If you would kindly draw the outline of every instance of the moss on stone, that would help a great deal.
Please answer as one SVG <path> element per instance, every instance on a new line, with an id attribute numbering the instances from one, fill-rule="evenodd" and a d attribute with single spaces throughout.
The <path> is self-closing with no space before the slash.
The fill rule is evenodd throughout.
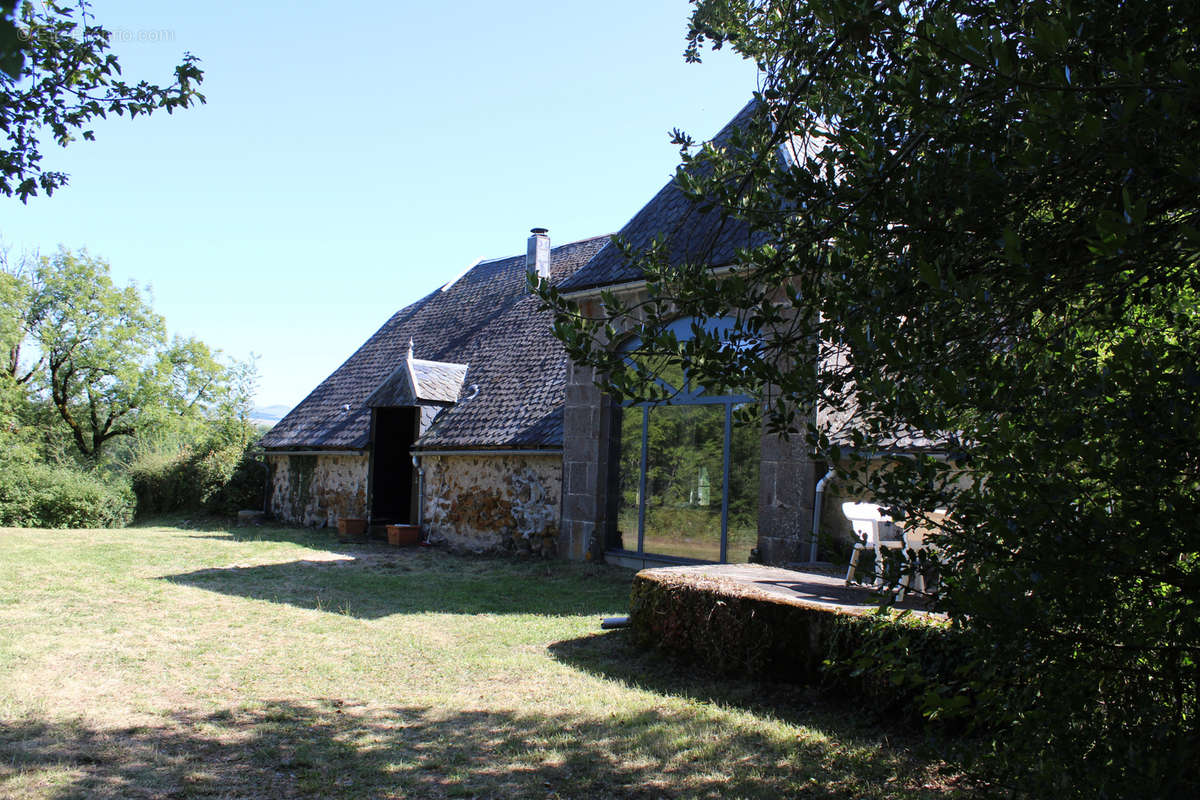
<path id="1" fill-rule="evenodd" d="M 655 570 L 638 573 L 632 585 L 630 615 L 634 638 L 643 646 L 655 647 L 680 660 L 702 665 L 718 674 L 765 678 L 818 686 L 863 697 L 879 710 L 919 717 L 924 711 L 930 693 L 965 684 L 956 669 L 969 661 L 957 632 L 941 619 L 890 611 L 838 609 L 762 593 L 728 579 Z"/>
<path id="2" fill-rule="evenodd" d="M 317 467 L 317 455 L 295 455 L 288 458 L 288 476 L 291 502 L 292 508 L 300 510 L 306 508 L 309 502 L 313 477 Z"/>

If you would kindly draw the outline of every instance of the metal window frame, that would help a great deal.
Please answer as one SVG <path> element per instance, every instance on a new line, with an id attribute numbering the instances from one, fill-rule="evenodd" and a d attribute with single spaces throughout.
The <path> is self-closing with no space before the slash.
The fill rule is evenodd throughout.
<path id="1" fill-rule="evenodd" d="M 720 563 L 728 563 L 728 526 L 731 458 L 732 454 L 732 410 L 735 405 L 756 401 L 754 397 L 745 394 L 725 395 L 707 395 L 703 386 L 693 388 L 690 378 L 686 378 L 683 387 L 675 387 L 657 376 L 653 378 L 660 387 L 674 392 L 666 400 L 623 404 L 624 409 L 640 408 L 642 412 L 641 439 L 639 470 L 637 551 L 613 550 L 614 553 L 634 557 L 681 563 L 713 563 L 708 561 L 646 552 L 644 548 L 645 522 L 647 498 L 647 471 L 649 415 L 652 408 L 676 406 L 722 405 L 724 412 L 722 466 L 721 518 L 719 547 Z M 693 318 L 681 318 L 669 324 L 668 328 L 676 335 L 677 339 L 690 338 Z M 727 327 L 731 324 L 727 317 L 708 321 L 709 326 Z M 634 339 L 625 343 L 621 349 L 627 352 L 634 350 L 640 340 Z M 627 355 L 625 360 L 632 362 Z"/>
<path id="2" fill-rule="evenodd" d="M 644 546 L 646 507 L 649 415 L 652 409 L 679 406 L 723 406 L 722 481 L 720 537 L 719 541 L 720 563 L 728 563 L 728 523 L 730 496 L 730 473 L 732 453 L 732 410 L 735 405 L 753 401 L 752 397 L 745 395 L 730 395 L 710 396 L 697 392 L 689 394 L 681 394 L 667 402 L 630 403 L 622 406 L 627 409 L 640 409 L 642 413 L 639 471 L 637 551 L 622 550 L 617 552 L 631 556 L 694 563 L 714 563 L 703 560 L 690 559 L 646 552 Z"/>

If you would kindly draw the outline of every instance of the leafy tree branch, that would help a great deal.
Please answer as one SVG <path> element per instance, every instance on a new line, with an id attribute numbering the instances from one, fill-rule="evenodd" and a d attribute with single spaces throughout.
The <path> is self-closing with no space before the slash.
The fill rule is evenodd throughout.
<path id="1" fill-rule="evenodd" d="M 0 124 L 6 141 L 0 151 L 0 194 L 19 197 L 23 203 L 40 192 L 50 195 L 68 181 L 64 173 L 43 168 L 41 147 L 46 138 L 63 147 L 80 138 L 94 140 L 93 123 L 110 115 L 134 117 L 189 107 L 206 99 L 198 90 L 204 76 L 196 56 L 186 53 L 175 68 L 172 83 L 162 86 L 145 81 L 130 82 L 122 79 L 119 61 L 111 51 L 111 33 L 97 23 L 86 0 L 71 3 L 48 0 L 18 2 L 12 15 L 3 13 L 14 4 L 0 4 Z"/>
<path id="2" fill-rule="evenodd" d="M 648 279 L 643 297 L 604 295 L 586 308 L 543 286 L 543 299 L 559 311 L 557 331 L 574 359 L 597 368 L 615 396 L 636 401 L 652 394 L 653 372 L 632 367 L 612 346 L 612 332 L 637 329 L 642 363 L 665 359 L 706 380 L 763 396 L 767 428 L 806 439 L 815 454 L 902 517 L 947 507 L 951 513 L 937 539 L 944 575 L 941 605 L 978 646 L 979 662 L 959 685 L 930 692 L 931 716 L 970 711 L 994 740 L 996 774 L 1032 795 L 1184 796 L 1195 791 L 1200 760 L 1200 624 L 1200 552 L 1192 528 L 1200 513 L 1200 224 L 1200 40 L 1191 21 L 1200 17 L 1196 1 L 1080 4 L 1056 0 L 695 0 L 686 56 L 695 61 L 707 47 L 731 47 L 762 69 L 756 117 L 714 147 L 677 133 L 683 159 L 675 182 L 698 214 L 715 208 L 753 233 L 732 263 L 672 262 L 664 242 L 628 255 Z M 666 328 L 677 318 L 735 317 L 735 336 L 755 346 L 730 348 L 711 335 L 677 341 Z"/>

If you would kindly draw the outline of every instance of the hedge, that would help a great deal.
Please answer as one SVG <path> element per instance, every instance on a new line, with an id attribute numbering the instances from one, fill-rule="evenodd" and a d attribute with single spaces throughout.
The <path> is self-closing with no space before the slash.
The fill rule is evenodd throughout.
<path id="1" fill-rule="evenodd" d="M 677 572 L 669 569 L 644 570 L 635 577 L 631 594 L 630 620 L 634 638 L 642 645 L 659 648 L 676 658 L 703 666 L 717 674 L 767 678 L 812 685 L 856 695 L 881 711 L 914 717 L 935 716 L 971 702 L 968 694 L 947 688 L 965 685 L 963 668 L 972 662 L 962 636 L 941 617 L 896 611 L 842 610 L 768 593 L 729 579 Z"/>
<path id="2" fill-rule="evenodd" d="M 95 474 L 68 467 L 8 460 L 0 464 L 0 526 L 55 528 L 108 528 L 126 526 L 133 518 L 134 496 L 127 486 L 107 483 Z"/>

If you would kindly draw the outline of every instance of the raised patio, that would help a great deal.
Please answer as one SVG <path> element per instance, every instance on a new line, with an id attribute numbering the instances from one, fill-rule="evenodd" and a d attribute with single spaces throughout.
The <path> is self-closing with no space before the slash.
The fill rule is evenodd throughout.
<path id="1" fill-rule="evenodd" d="M 885 612 L 879 612 L 879 596 L 868 586 L 848 585 L 833 568 L 802 571 L 750 564 L 714 564 L 646 569 L 636 574 L 631 594 L 630 623 L 638 640 L 684 660 L 699 663 L 725 674 L 763 675 L 805 684 L 824 681 L 830 658 L 838 658 L 846 643 L 877 623 L 894 621 L 905 629 L 943 628 L 944 616 L 923 610 L 925 599 L 912 596 Z"/>
<path id="2" fill-rule="evenodd" d="M 880 596 L 872 587 L 862 584 L 847 585 L 843 577 L 845 571 L 834 567 L 817 567 L 801 570 L 788 569 L 752 564 L 708 564 L 647 569 L 638 573 L 635 580 L 693 580 L 700 584 L 741 597 L 763 596 L 764 601 L 794 603 L 839 613 L 861 613 L 874 611 L 880 606 Z M 926 600 L 910 595 L 904 602 L 892 602 L 892 608 L 925 613 Z"/>

